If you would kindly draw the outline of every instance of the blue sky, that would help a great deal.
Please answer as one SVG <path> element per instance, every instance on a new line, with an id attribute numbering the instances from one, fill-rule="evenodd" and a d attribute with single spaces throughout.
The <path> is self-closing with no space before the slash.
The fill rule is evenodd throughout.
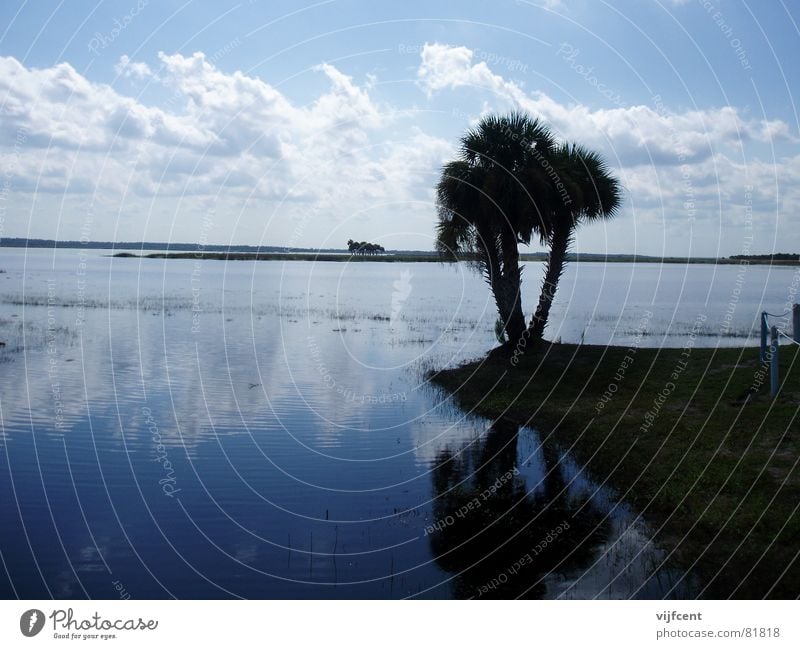
<path id="1" fill-rule="evenodd" d="M 0 209 L 2 236 L 181 241 L 339 247 L 350 237 L 378 241 L 388 248 L 431 248 L 435 219 L 433 190 L 441 164 L 454 155 L 458 136 L 486 112 L 521 109 L 546 119 L 561 138 L 583 142 L 603 152 L 627 190 L 624 207 L 615 221 L 585 228 L 575 244 L 582 251 L 678 255 L 702 255 L 800 251 L 800 134 L 797 105 L 800 6 L 796 2 L 723 0 L 573 0 L 373 3 L 351 0 L 310 3 L 123 0 L 116 2 L 4 2 L 0 8 Z"/>

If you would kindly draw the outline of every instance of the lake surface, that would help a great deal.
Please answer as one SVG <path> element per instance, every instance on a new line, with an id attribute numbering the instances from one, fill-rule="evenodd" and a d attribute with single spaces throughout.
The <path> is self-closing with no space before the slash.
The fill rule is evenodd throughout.
<path id="1" fill-rule="evenodd" d="M 593 483 L 570 457 L 542 443 L 538 432 L 502 421 L 490 422 L 461 411 L 424 379 L 426 371 L 477 358 L 494 346 L 495 309 L 486 284 L 464 265 L 381 263 L 238 262 L 112 258 L 97 250 L 3 250 L 0 278 L 0 498 L 0 597 L 215 598 L 688 597 L 698 586 L 652 540 L 648 525 L 610 491 Z M 756 344 L 759 311 L 783 312 L 799 274 L 792 268 L 583 263 L 571 265 L 560 286 L 547 337 L 570 342 L 682 346 L 694 326 L 700 346 Z M 528 263 L 524 306 L 534 308 L 541 267 Z"/>

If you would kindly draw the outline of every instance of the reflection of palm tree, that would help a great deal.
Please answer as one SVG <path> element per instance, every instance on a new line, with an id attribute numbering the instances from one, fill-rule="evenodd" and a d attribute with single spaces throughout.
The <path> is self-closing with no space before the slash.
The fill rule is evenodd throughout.
<path id="1" fill-rule="evenodd" d="M 541 579 L 555 568 L 561 572 L 589 564 L 593 554 L 593 547 L 607 531 L 607 524 L 600 525 L 602 515 L 589 504 L 576 502 L 567 496 L 564 480 L 558 465 L 558 453 L 554 448 L 543 449 L 546 474 L 536 495 L 527 495 L 529 489 L 517 470 L 517 445 L 519 426 L 506 420 L 498 420 L 488 430 L 485 438 L 462 453 L 443 452 L 438 459 L 433 475 L 435 498 L 433 526 L 429 538 L 437 562 L 443 569 L 455 573 L 455 594 L 459 597 L 542 597 L 546 592 Z"/>

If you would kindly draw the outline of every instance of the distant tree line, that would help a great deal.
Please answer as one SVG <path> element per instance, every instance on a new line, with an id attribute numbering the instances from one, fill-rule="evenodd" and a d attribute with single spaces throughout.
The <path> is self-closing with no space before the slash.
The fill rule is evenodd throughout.
<path id="1" fill-rule="evenodd" d="M 187 242 L 138 242 L 62 240 L 1 237 L 0 242 L 0 247 L 77 249 L 84 248 L 88 249 L 121 250 L 161 250 L 170 251 L 239 253 L 327 253 L 341 252 L 341 248 L 307 248 L 263 245 L 257 246 L 238 244 L 203 244 Z"/>
<path id="2" fill-rule="evenodd" d="M 349 252 L 352 254 L 363 255 L 376 255 L 385 253 L 384 247 L 380 245 L 367 242 L 359 242 L 349 239 L 347 243 Z"/>
<path id="3" fill-rule="evenodd" d="M 733 255 L 729 258 L 731 259 L 765 260 L 776 261 L 800 261 L 800 254 L 784 253 L 776 253 L 774 254 L 750 255 Z"/>

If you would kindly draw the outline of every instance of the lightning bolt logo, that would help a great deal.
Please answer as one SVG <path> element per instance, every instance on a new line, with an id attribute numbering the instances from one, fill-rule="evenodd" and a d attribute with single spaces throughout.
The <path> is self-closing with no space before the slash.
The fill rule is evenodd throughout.
<path id="1" fill-rule="evenodd" d="M 29 609 L 22 614 L 20 618 L 20 630 L 23 635 L 27 637 L 32 637 L 38 634 L 43 629 L 45 622 L 45 617 L 43 612 L 38 609 Z"/>

